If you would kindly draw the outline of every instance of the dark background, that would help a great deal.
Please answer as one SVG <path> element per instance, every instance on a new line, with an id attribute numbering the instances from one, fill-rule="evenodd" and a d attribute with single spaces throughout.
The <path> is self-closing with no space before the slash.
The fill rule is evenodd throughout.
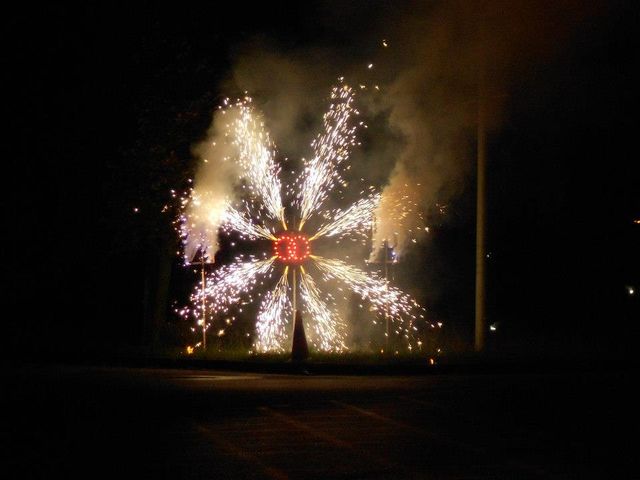
<path id="1" fill-rule="evenodd" d="M 113 6 L 47 6 L 6 15 L 5 95 L 9 104 L 8 170 L 5 174 L 3 265 L 7 283 L 4 289 L 3 354 L 54 358 L 65 354 L 116 353 L 124 348 L 164 344 L 183 345 L 181 321 L 171 315 L 169 302 L 189 287 L 174 255 L 177 246 L 171 223 L 175 210 L 160 214 L 170 188 L 182 188 L 194 168 L 189 148 L 209 126 L 211 112 L 224 94 L 216 89 L 231 64 L 235 46 L 260 34 L 275 40 L 284 49 L 309 45 L 347 46 L 369 20 L 379 20 L 396 5 L 380 1 L 348 13 L 354 21 L 335 25 L 325 21 L 328 3 L 300 2 L 250 6 L 162 7 L 149 3 Z M 638 9 L 633 2 L 616 2 L 602 18 L 595 18 L 565 53 L 516 82 L 501 130 L 489 138 L 488 317 L 499 329 L 489 337 L 489 348 L 499 353 L 630 356 L 638 335 L 639 295 L 629 296 L 626 286 L 640 290 L 640 224 L 640 187 L 636 146 Z M 453 350 L 471 348 L 474 304 L 474 189 L 469 187 L 448 206 L 454 220 L 440 225 L 425 250 L 425 266 L 447 278 L 446 290 L 429 306 L 445 324 L 447 341 Z M 166 276 L 171 278 L 169 293 L 162 290 Z"/>

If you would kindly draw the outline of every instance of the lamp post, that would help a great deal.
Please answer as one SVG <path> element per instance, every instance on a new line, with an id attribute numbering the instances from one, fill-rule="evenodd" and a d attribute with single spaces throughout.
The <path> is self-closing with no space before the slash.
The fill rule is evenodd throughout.
<path id="1" fill-rule="evenodd" d="M 479 352 L 484 349 L 486 324 L 485 309 L 485 270 L 486 208 L 486 127 L 484 89 L 484 71 L 480 75 L 478 106 L 477 143 L 477 195 L 476 230 L 476 264 L 475 317 L 475 350 Z"/>

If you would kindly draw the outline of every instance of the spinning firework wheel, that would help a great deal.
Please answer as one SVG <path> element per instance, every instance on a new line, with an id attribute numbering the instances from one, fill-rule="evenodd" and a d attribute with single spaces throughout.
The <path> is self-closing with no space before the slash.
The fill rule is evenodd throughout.
<path id="1" fill-rule="evenodd" d="M 337 312 L 334 297 L 320 290 L 311 274 L 312 268 L 324 281 L 343 284 L 368 302 L 377 314 L 390 319 L 395 324 L 395 333 L 405 339 L 410 347 L 417 318 L 422 317 L 421 308 L 410 296 L 390 285 L 388 281 L 342 261 L 312 254 L 311 245 L 316 239 L 327 238 L 338 240 L 368 233 L 381 196 L 373 190 L 346 209 L 323 210 L 324 203 L 336 185 L 347 185 L 342 177 L 342 169 L 351 149 L 356 143 L 352 117 L 359 114 L 353 105 L 353 90 L 345 84 L 332 89 L 330 109 L 323 118 L 323 131 L 312 143 L 313 154 L 310 160 L 304 160 L 304 170 L 294 185 L 285 187 L 286 192 L 294 192 L 295 199 L 288 208 L 296 211 L 299 222 L 290 229 L 285 217 L 279 176 L 280 168 L 275 159 L 275 151 L 259 117 L 254 111 L 249 97 L 227 108 L 233 120 L 228 123 L 225 136 L 231 139 L 235 154 L 233 160 L 238 167 L 238 180 L 244 184 L 249 198 L 238 207 L 226 198 L 221 199 L 204 184 L 197 183 L 189 196 L 183 199 L 180 231 L 184 244 L 185 257 L 189 262 L 197 250 L 211 257 L 217 243 L 217 230 L 238 233 L 243 239 L 254 240 L 264 239 L 272 241 L 272 255 L 261 259 L 237 257 L 234 263 L 225 265 L 211 273 L 193 290 L 191 307 L 183 308 L 182 315 L 203 318 L 203 314 L 226 313 L 250 294 L 263 279 L 278 272 L 279 277 L 274 287 L 263 294 L 256 321 L 254 347 L 258 352 L 285 351 L 291 340 L 289 321 L 293 322 L 300 298 L 311 345 L 320 351 L 342 351 L 346 349 L 347 325 Z M 314 233 L 308 234 L 302 230 L 313 216 L 320 220 Z M 289 270 L 292 270 L 292 280 L 289 286 Z"/>

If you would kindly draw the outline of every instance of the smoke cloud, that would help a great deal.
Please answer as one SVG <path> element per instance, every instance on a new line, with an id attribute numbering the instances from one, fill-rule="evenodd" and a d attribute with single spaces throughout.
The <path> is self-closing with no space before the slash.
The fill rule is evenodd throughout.
<path id="1" fill-rule="evenodd" d="M 218 232 L 222 223 L 226 205 L 234 200 L 236 196 L 236 187 L 240 173 L 238 164 L 232 160 L 236 150 L 228 137 L 228 124 L 232 122 L 236 111 L 230 110 L 218 110 L 214 113 L 213 120 L 204 140 L 194 146 L 192 150 L 199 163 L 195 176 L 192 198 L 184 213 L 187 224 L 182 227 L 189 232 L 185 240 L 185 260 L 190 263 L 196 254 L 202 249 L 208 259 L 212 260 L 219 247 L 218 238 Z"/>
<path id="2" fill-rule="evenodd" d="M 282 48 L 276 41 L 260 38 L 236 50 L 232 69 L 220 90 L 229 94 L 250 93 L 258 110 L 264 113 L 266 127 L 278 148 L 280 158 L 285 158 L 283 184 L 292 181 L 287 176 L 300 169 L 299 159 L 310 154 L 310 143 L 320 128 L 331 86 L 341 77 L 359 92 L 356 101 L 367 126 L 358 132 L 363 146 L 351 153 L 351 169 L 345 176 L 350 185 L 331 199 L 333 206 L 345 206 L 356 198 L 362 189 L 372 185 L 382 192 L 382 201 L 376 213 L 372 252 L 364 251 L 359 242 L 340 246 L 341 255 L 372 260 L 386 238 L 400 255 L 413 244 L 426 241 L 430 225 L 449 221 L 447 205 L 473 185 L 480 86 L 484 77 L 482 94 L 488 132 L 497 131 L 501 126 L 505 109 L 522 84 L 521 79 L 533 75 L 549 59 L 569 47 L 577 32 L 604 7 L 598 2 L 506 1 L 394 2 L 393 7 L 379 2 L 379 18 L 365 28 L 359 21 L 360 12 L 352 4 L 347 8 L 328 8 L 319 20 L 330 28 L 347 30 L 356 24 L 359 37 L 347 47 L 320 41 L 312 48 Z M 218 160 L 209 146 L 220 134 L 214 123 L 207 140 L 195 150 L 200 158 L 209 160 L 198 175 L 196 184 L 204 182 L 212 186 L 217 200 L 232 194 L 229 179 L 233 167 Z M 370 2 L 363 2 L 361 8 L 370 9 Z"/>
<path id="3" fill-rule="evenodd" d="M 454 2 L 413 3 L 391 23 L 402 27 L 392 33 L 388 43 L 393 55 L 384 66 L 387 70 L 398 72 L 387 85 L 379 107 L 388 112 L 388 129 L 403 138 L 403 145 L 396 151 L 394 166 L 383 192 L 383 201 L 376 215 L 377 227 L 373 244 L 380 245 L 385 238 L 396 242 L 400 254 L 409 243 L 418 241 L 427 234 L 427 227 L 431 222 L 441 221 L 447 204 L 467 187 L 475 168 L 475 140 L 480 95 L 483 101 L 488 132 L 500 128 L 504 109 L 521 77 L 531 74 L 548 58 L 564 49 L 580 25 L 598 10 L 597 4 L 584 5 L 580 2 L 535 2 L 527 1 L 505 2 Z M 399 202 L 405 210 L 399 209 Z"/>
<path id="4" fill-rule="evenodd" d="M 550 55 L 562 50 L 580 25 L 598 10 L 597 4 L 583 5 L 579 2 L 477 2 L 450 1 L 446 2 L 401 2 L 395 9 L 381 10 L 380 19 L 348 50 L 331 46 L 284 50 L 262 38 L 237 50 L 233 71 L 223 85 L 223 91 L 248 92 L 255 98 L 259 109 L 265 113 L 266 123 L 283 156 L 290 157 L 286 169 L 295 171 L 297 159 L 309 154 L 309 143 L 318 130 L 330 87 L 340 75 L 359 91 L 358 105 L 368 123 L 363 150 L 352 155 L 351 186 L 356 191 L 362 181 L 383 190 L 383 200 L 376 214 L 374 246 L 379 248 L 386 238 L 401 252 L 412 242 L 420 241 L 427 233 L 429 224 L 442 221 L 447 203 L 465 190 L 474 171 L 475 138 L 478 110 L 478 91 L 480 74 L 486 78 L 484 97 L 489 130 L 499 128 L 504 105 L 518 77 L 532 72 Z M 337 9 L 328 8 L 324 20 L 329 25 L 351 25 L 347 18 L 336 21 L 336 15 L 358 16 L 357 8 Z"/>

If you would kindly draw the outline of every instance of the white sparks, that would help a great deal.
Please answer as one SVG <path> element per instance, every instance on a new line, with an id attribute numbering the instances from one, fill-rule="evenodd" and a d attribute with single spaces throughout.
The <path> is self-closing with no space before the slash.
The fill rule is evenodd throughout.
<path id="1" fill-rule="evenodd" d="M 346 326 L 338 314 L 334 298 L 329 294 L 323 295 L 304 265 L 315 264 L 325 280 L 338 280 L 348 288 L 339 287 L 340 293 L 350 289 L 370 303 L 370 310 L 395 322 L 395 333 L 411 341 L 419 305 L 409 296 L 386 281 L 342 261 L 310 255 L 311 242 L 324 238 L 360 237 L 371 228 L 374 215 L 381 210 L 382 196 L 371 187 L 359 193 L 365 196 L 345 209 L 319 211 L 335 186 L 347 186 L 341 175 L 342 163 L 347 160 L 352 147 L 357 144 L 351 117 L 359 112 L 353 107 L 354 91 L 343 84 L 332 89 L 330 108 L 323 118 L 323 131 L 312 143 L 313 155 L 311 160 L 303 160 L 304 170 L 294 185 L 285 185 L 285 192 L 295 196 L 293 217 L 300 222 L 288 228 L 281 196 L 280 167 L 276 160 L 276 151 L 259 115 L 254 112 L 249 96 L 235 104 L 226 99 L 220 113 L 233 112 L 226 127 L 225 145 L 234 147 L 235 155 L 224 156 L 223 161 L 238 167 L 236 188 L 242 192 L 242 198 L 234 202 L 208 185 L 196 185 L 181 199 L 178 229 L 182 239 L 185 260 L 189 264 L 199 251 L 204 262 L 211 261 L 216 250 L 218 230 L 238 234 L 242 240 L 269 240 L 273 242 L 274 256 L 263 259 L 237 257 L 234 263 L 220 267 L 195 285 L 190 306 L 179 310 L 180 315 L 194 317 L 205 335 L 217 315 L 221 317 L 211 330 L 221 338 L 235 317 L 229 315 L 232 309 L 242 314 L 243 306 L 262 298 L 256 321 L 253 352 L 283 352 L 287 350 L 293 319 L 292 295 L 296 295 L 288 278 L 289 271 L 300 278 L 298 289 L 311 344 L 316 350 L 338 352 L 346 350 Z M 409 210 L 418 207 L 401 195 L 390 204 L 399 210 L 398 219 L 403 220 Z M 252 296 L 254 288 L 266 284 L 277 265 L 285 266 L 273 288 Z M 302 227 L 315 213 L 324 217 L 324 223 L 314 232 L 303 232 Z"/>
<path id="2" fill-rule="evenodd" d="M 257 238 L 261 238 L 271 240 L 276 240 L 275 235 L 266 226 L 254 223 L 249 217 L 231 206 L 227 206 L 226 210 L 223 216 L 223 221 L 222 228 L 228 231 L 237 231 L 242 237 L 254 240 Z"/>
<path id="3" fill-rule="evenodd" d="M 361 234 L 371 227 L 374 212 L 379 204 L 380 198 L 380 194 L 373 194 L 368 197 L 360 200 L 353 204 L 346 210 L 341 210 L 337 209 L 332 212 L 332 220 L 318 229 L 318 230 L 310 240 L 313 240 L 323 236 L 332 237 L 336 236 L 341 237 L 350 234 Z"/>
<path id="4" fill-rule="evenodd" d="M 257 318 L 256 329 L 257 338 L 255 344 L 256 350 L 260 352 L 276 351 L 280 352 L 284 351 L 286 342 L 288 337 L 286 329 L 287 320 L 291 314 L 291 305 L 288 295 L 289 291 L 288 282 L 288 267 L 286 267 L 282 275 L 274 289 L 267 292 L 263 301 Z"/>
<path id="5" fill-rule="evenodd" d="M 349 120 L 352 114 L 358 114 L 353 105 L 353 90 L 345 85 L 339 88 L 334 86 L 331 96 L 332 103 L 323 120 L 324 132 L 317 137 L 312 144 L 314 155 L 312 159 L 305 162 L 304 177 L 299 194 L 300 222 L 298 229 L 301 229 L 304 224 L 321 206 L 334 186 L 342 181 L 338 166 L 348 157 L 350 148 L 355 144 L 355 127 L 349 124 Z"/>
<path id="6" fill-rule="evenodd" d="M 415 319 L 415 310 L 421 308 L 411 297 L 400 290 L 390 285 L 388 281 L 378 278 L 342 261 L 335 259 L 329 259 L 316 256 L 311 257 L 327 279 L 336 279 L 348 285 L 352 290 L 363 298 L 369 301 L 379 314 L 388 315 L 393 321 L 400 321 L 406 316 L 411 320 Z"/>
<path id="7" fill-rule="evenodd" d="M 325 351 L 341 351 L 346 349 L 344 342 L 344 327 L 339 318 L 327 305 L 321 298 L 319 290 L 312 278 L 302 267 L 301 272 L 300 293 L 304 303 L 304 309 L 308 316 L 314 320 L 311 324 L 311 340 L 318 350 Z"/>
<path id="8" fill-rule="evenodd" d="M 260 119 L 249 105 L 245 103 L 239 106 L 240 115 L 234 124 L 235 143 L 239 150 L 238 162 L 242 168 L 251 188 L 255 194 L 260 196 L 269 216 L 276 221 L 284 221 L 284 211 L 281 198 L 281 187 L 279 177 L 280 169 L 275 160 L 275 153 L 270 139 Z"/>

